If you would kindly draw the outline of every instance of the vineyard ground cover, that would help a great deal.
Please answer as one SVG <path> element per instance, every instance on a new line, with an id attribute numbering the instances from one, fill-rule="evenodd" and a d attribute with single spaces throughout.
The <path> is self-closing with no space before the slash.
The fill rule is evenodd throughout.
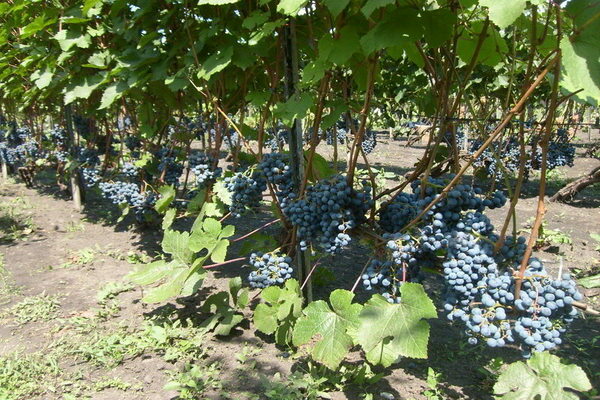
<path id="1" fill-rule="evenodd" d="M 0 202 L 23 201 L 33 206 L 28 212 L 37 229 L 23 240 L 1 246 L 5 267 L 21 291 L 13 294 L 7 303 L 0 301 L 0 313 L 27 299 L 42 294 L 61 296 L 57 319 L 19 324 L 9 319 L 0 321 L 0 357 L 8 357 L 18 351 L 36 355 L 51 353 L 60 359 L 63 372 L 49 381 L 58 388 L 55 395 L 49 391 L 34 398 L 60 398 L 68 386 L 60 385 L 61 381 L 74 378 L 79 370 L 83 371 L 77 382 L 82 398 L 85 393 L 94 399 L 163 399 L 175 397 L 176 392 L 162 390 L 170 379 L 167 370 L 180 375 L 185 369 L 184 363 L 168 363 L 156 346 L 147 344 L 141 331 L 150 317 L 164 317 L 173 312 L 182 320 L 202 317 L 197 314 L 198 304 L 210 294 L 226 289 L 228 278 L 248 274 L 239 262 L 210 273 L 199 296 L 154 308 L 138 301 L 143 295 L 139 288 L 118 293 L 100 305 L 96 296 L 108 283 L 118 281 L 132 269 L 130 252 L 153 255 L 159 249 L 160 231 L 131 231 L 125 224 L 113 225 L 119 214 L 99 198 L 90 195 L 84 213 L 75 212 L 62 194 L 48 189 L 54 181 L 52 176 L 44 176 L 37 188 L 29 189 L 20 184 L 5 184 L 0 187 Z M 483 351 L 467 346 L 460 336 L 460 329 L 440 319 L 431 321 L 432 329 L 428 360 L 418 361 L 406 359 L 391 369 L 389 375 L 369 390 L 378 399 L 381 392 L 392 393 L 396 399 L 426 399 L 428 367 L 441 374 L 440 389 L 449 398 L 487 399 L 494 381 L 484 367 L 500 356 L 507 363 L 520 359 L 518 352 L 487 348 Z M 259 340 L 247 324 L 226 339 L 206 339 L 202 341 L 202 366 L 214 365 L 219 371 L 220 385 L 207 387 L 204 399 L 252 399 L 264 390 L 261 378 L 272 378 L 278 371 L 285 380 L 293 370 L 301 370 L 304 365 L 273 345 L 269 339 Z M 598 231 L 600 216 L 598 189 L 590 188 L 573 205 L 553 203 L 546 217 L 549 228 L 558 228 L 572 236 L 573 245 L 560 248 L 566 266 L 590 269 L 598 256 L 588 233 Z M 589 320 L 577 319 L 560 351 L 560 356 L 583 367 L 596 388 L 600 385 L 600 351 L 598 326 Z M 356 276 L 357 264 L 364 265 L 368 254 L 358 241 L 353 241 L 351 247 L 340 256 L 326 259 L 321 264 L 330 266 L 335 280 L 315 288 L 316 298 L 325 298 L 335 288 L 351 288 Z M 123 339 L 119 326 L 125 327 L 135 340 L 130 346 L 139 346 L 140 354 L 126 358 L 114 367 L 98 366 L 92 362 L 76 363 L 69 352 L 76 344 L 68 337 L 77 337 L 78 329 L 90 329 L 98 340 L 86 342 L 85 352 L 93 361 L 101 355 L 109 360 L 118 359 L 119 348 L 107 338 Z M 381 139 L 377 151 L 369 156 L 372 165 L 401 174 L 410 168 L 422 152 L 420 147 L 401 147 L 402 142 L 391 142 Z M 91 263 L 69 268 L 45 268 L 65 263 L 70 253 L 91 248 L 100 249 Z M 535 213 L 536 201 L 534 193 L 527 190 L 516 208 L 520 227 Z M 243 233 L 269 221 L 269 213 L 265 212 L 230 221 Z M 565 180 L 572 179 L 596 165 L 599 161 L 579 157 L 573 168 L 561 168 Z M 538 252 L 553 274 L 559 269 L 555 253 Z M 351 387 L 346 392 L 333 393 L 332 399 L 359 399 L 359 389 Z M 598 289 L 582 289 L 589 304 L 598 309 Z M 492 222 L 499 224 L 505 214 L 506 207 L 489 212 Z M 238 254 L 244 242 L 232 246 L 231 254 Z M 368 296 L 359 288 L 358 301 L 364 301 Z M 322 147 L 319 152 L 330 158 L 330 148 Z M 248 354 L 252 361 L 240 361 L 239 354 Z M 278 235 L 277 228 L 269 228 L 268 235 Z M 50 344 L 64 343 L 54 351 Z M 83 227 L 74 232 L 69 226 Z"/>

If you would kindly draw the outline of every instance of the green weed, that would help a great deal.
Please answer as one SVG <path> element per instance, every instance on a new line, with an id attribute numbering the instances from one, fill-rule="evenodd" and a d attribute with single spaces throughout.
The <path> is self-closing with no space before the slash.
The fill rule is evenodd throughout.
<path id="1" fill-rule="evenodd" d="M 174 390 L 178 392 L 178 398 L 182 400 L 192 400 L 199 399 L 204 392 L 210 389 L 222 389 L 220 375 L 220 371 L 219 366 L 215 363 L 207 366 L 201 365 L 193 365 L 187 364 L 182 371 L 169 371 L 167 372 L 170 377 L 170 381 L 164 387 L 165 390 Z"/>
<path id="2" fill-rule="evenodd" d="M 5 317 L 12 317 L 19 324 L 24 324 L 29 322 L 46 321 L 55 318 L 60 307 L 59 296 L 40 294 L 42 295 L 29 297 L 18 303 L 2 314 Z"/>

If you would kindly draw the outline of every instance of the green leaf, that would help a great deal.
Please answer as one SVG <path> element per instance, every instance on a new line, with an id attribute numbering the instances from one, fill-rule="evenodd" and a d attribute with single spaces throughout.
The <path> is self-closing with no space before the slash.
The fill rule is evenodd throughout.
<path id="1" fill-rule="evenodd" d="M 487 29 L 487 34 L 481 46 L 478 58 L 476 64 L 484 64 L 490 66 L 495 66 L 504 60 L 508 49 L 506 42 L 494 26 L 490 25 Z M 484 26 L 483 21 L 477 21 L 472 23 L 470 32 L 461 36 L 458 42 L 457 52 L 459 57 L 465 64 L 469 64 L 474 56 L 478 41 Z"/>
<path id="2" fill-rule="evenodd" d="M 350 0 L 323 0 L 324 3 L 331 13 L 334 18 L 336 18 L 347 6 L 350 2 Z"/>
<path id="3" fill-rule="evenodd" d="M 321 300 L 310 303 L 303 311 L 303 315 L 296 322 L 293 332 L 293 345 L 300 346 L 309 343 L 312 348 L 311 353 L 314 359 L 322 363 L 332 370 L 336 369 L 347 354 L 353 343 L 352 337 L 347 332 L 349 327 L 357 328 L 359 323 L 358 317 L 363 305 L 356 303 L 352 304 L 354 293 L 339 288 L 330 294 L 331 309 L 326 302 Z"/>
<path id="4" fill-rule="evenodd" d="M 75 83 L 71 84 L 65 88 L 64 95 L 64 100 L 65 104 L 68 104 L 79 98 L 83 99 L 87 99 L 96 88 L 100 86 L 103 82 L 104 78 L 101 74 L 105 73 L 101 73 L 91 76 L 87 76 L 79 80 Z"/>
<path id="5" fill-rule="evenodd" d="M 74 45 L 80 48 L 88 48 L 91 43 L 91 37 L 87 34 L 82 34 L 73 29 L 72 31 L 66 30 L 60 30 L 54 37 L 58 42 L 62 51 L 65 52 L 69 51 Z"/>
<path id="6" fill-rule="evenodd" d="M 281 118 L 284 124 L 291 126 L 294 120 L 304 118 L 310 108 L 313 104 L 314 98 L 310 93 L 303 93 L 298 96 L 293 96 L 284 103 L 277 103 L 274 109 L 274 113 L 277 117 Z"/>
<path id="7" fill-rule="evenodd" d="M 137 284 L 142 286 L 151 284 L 165 277 L 174 269 L 174 265 L 164 260 L 159 260 L 138 267 L 137 269 L 126 275 L 126 278 Z"/>
<path id="8" fill-rule="evenodd" d="M 455 14 L 444 8 L 439 8 L 441 9 L 421 12 L 422 22 L 425 26 L 424 35 L 425 40 L 433 49 L 441 46 L 452 37 L 457 18 Z"/>
<path id="9" fill-rule="evenodd" d="M 114 101 L 122 97 L 123 93 L 127 90 L 127 86 L 124 82 L 116 82 L 106 87 L 103 93 L 99 109 L 104 109 L 108 107 L 114 103 Z"/>
<path id="10" fill-rule="evenodd" d="M 198 5 L 220 5 L 231 4 L 241 1 L 239 0 L 198 0 Z"/>
<path id="11" fill-rule="evenodd" d="M 51 82 L 54 75 L 53 71 L 46 69 L 44 72 L 36 71 L 36 73 L 32 74 L 31 79 L 35 81 L 34 82 L 36 86 L 39 89 L 43 89 L 49 86 Z"/>
<path id="12" fill-rule="evenodd" d="M 169 209 L 165 214 L 163 218 L 162 225 L 162 229 L 165 230 L 169 229 L 172 225 L 173 224 L 176 213 L 176 209 L 172 208 L 174 209 Z"/>
<path id="13" fill-rule="evenodd" d="M 190 234 L 187 232 L 180 232 L 169 229 L 165 231 L 161 245 L 164 252 L 173 256 L 174 259 L 186 265 L 191 264 L 193 260 L 193 254 L 189 247 L 190 247 Z"/>
<path id="14" fill-rule="evenodd" d="M 222 228 L 222 224 L 217 220 L 212 218 L 208 218 L 203 221 L 202 230 L 208 234 L 213 237 L 217 237 L 220 235 Z"/>
<path id="15" fill-rule="evenodd" d="M 260 251 L 265 253 L 274 249 L 279 246 L 276 240 L 272 235 L 270 235 L 260 232 L 253 235 L 247 239 L 243 240 L 241 247 L 238 252 L 240 256 L 248 256 L 252 253 L 256 251 Z"/>
<path id="16" fill-rule="evenodd" d="M 494 387 L 494 394 L 505 400 L 529 400 L 533 399 L 546 400 L 576 400 L 580 397 L 574 393 L 565 391 L 566 388 L 582 392 L 591 390 L 592 386 L 584 371 L 578 365 L 568 365 L 562 364 L 560 358 L 547 352 L 536 352 L 527 363 L 519 361 L 509 365 L 506 370 L 502 373 Z"/>
<path id="17" fill-rule="evenodd" d="M 353 335 L 357 344 L 361 345 L 366 354 L 367 360 L 373 364 L 380 364 L 387 368 L 401 356 L 417 358 L 426 358 L 430 326 L 423 318 L 436 318 L 437 314 L 433 303 L 427 296 L 421 284 L 412 283 L 403 283 L 400 290 L 402 300 L 400 304 L 391 304 L 382 295 L 374 295 L 364 307 L 360 315 L 360 325 Z"/>
<path id="18" fill-rule="evenodd" d="M 312 181 L 316 181 L 321 180 L 334 175 L 336 171 L 330 166 L 328 161 L 324 157 L 319 154 L 315 152 L 313 158 L 312 166 L 311 170 L 307 171 L 308 178 Z M 308 156 L 308 149 L 304 154 L 306 159 Z"/>
<path id="19" fill-rule="evenodd" d="M 168 208 L 172 202 L 175 198 L 176 194 L 174 187 L 169 185 L 164 185 L 157 190 L 161 196 L 157 201 L 154 207 L 157 212 L 161 214 L 165 213 Z"/>
<path id="20" fill-rule="evenodd" d="M 276 10 L 283 14 L 291 16 L 296 16 L 302 7 L 304 7 L 308 2 L 308 0 L 280 0 Z"/>
<path id="21" fill-rule="evenodd" d="M 395 3 L 395 0 L 368 0 L 362 8 L 361 10 L 362 12 L 367 18 L 370 17 L 373 12 L 378 9 L 386 6 Z"/>
<path id="22" fill-rule="evenodd" d="M 225 239 L 221 239 L 216 245 L 214 248 L 211 253 L 211 257 L 212 261 L 216 263 L 220 263 L 224 262 L 227 255 L 227 251 L 229 244 L 229 240 Z"/>
<path id="23" fill-rule="evenodd" d="M 150 290 L 142 300 L 144 303 L 156 303 L 164 301 L 172 297 L 179 295 L 183 287 L 189 271 L 185 265 L 176 264 L 182 267 L 180 267 L 171 272 L 171 277 L 163 284 Z"/>
<path id="24" fill-rule="evenodd" d="M 221 71 L 228 66 L 232 59 L 233 53 L 233 46 L 230 45 L 224 48 L 219 49 L 216 53 L 213 54 L 204 61 L 197 75 L 197 78 L 207 80 L 213 75 Z"/>
<path id="25" fill-rule="evenodd" d="M 206 194 L 205 190 L 200 190 L 190 201 L 187 206 L 187 212 L 192 214 L 199 213 L 202 208 L 203 205 L 205 200 Z"/>
<path id="26" fill-rule="evenodd" d="M 479 0 L 480 5 L 489 9 L 489 19 L 502 29 L 506 28 L 515 22 L 519 16 L 523 14 L 526 6 L 527 0 L 505 0 L 501 1 L 493 0 Z"/>
<path id="27" fill-rule="evenodd" d="M 267 334 L 275 334 L 276 342 L 281 345 L 288 345 L 292 339 L 292 330 L 294 322 L 301 314 L 303 300 L 298 282 L 294 279 L 290 279 L 286 281 L 284 288 L 273 286 L 264 289 L 261 293 L 261 297 L 265 303 L 259 304 L 256 308 L 253 317 L 253 322 L 257 330 Z"/>
<path id="28" fill-rule="evenodd" d="M 574 96 L 596 107 L 600 102 L 600 19 L 596 18 L 600 11 L 600 3 L 595 0 L 574 0 L 569 2 L 566 11 L 572 16 L 574 27 L 578 32 L 569 38 L 563 38 L 560 44 L 562 55 L 562 63 L 564 71 L 561 75 L 561 87 L 568 92 L 574 92 L 580 89 L 584 90 Z"/>
<path id="29" fill-rule="evenodd" d="M 595 275 L 579 279 L 577 281 L 579 285 L 589 289 L 593 288 L 597 288 L 600 287 L 600 274 L 596 274 L 598 275 Z"/>
<path id="30" fill-rule="evenodd" d="M 423 34 L 423 26 L 417 11 L 410 8 L 400 8 L 392 12 L 388 12 L 385 17 L 360 39 L 360 43 L 366 54 L 379 50 L 398 45 L 407 40 L 414 41 L 419 40 Z"/>
<path id="31" fill-rule="evenodd" d="M 229 293 L 225 292 L 220 292 L 210 296 L 206 301 L 201 308 L 202 311 L 214 313 L 214 315 L 203 322 L 201 325 L 209 330 L 214 330 L 217 335 L 225 336 L 230 334 L 231 330 L 243 320 L 244 316 L 238 311 L 244 308 L 248 302 L 240 299 L 248 299 L 248 290 L 241 287 L 241 278 L 237 277 L 229 280 Z M 233 302 L 233 307 L 230 303 L 230 295 Z M 243 307 L 239 306 L 243 304 Z"/>

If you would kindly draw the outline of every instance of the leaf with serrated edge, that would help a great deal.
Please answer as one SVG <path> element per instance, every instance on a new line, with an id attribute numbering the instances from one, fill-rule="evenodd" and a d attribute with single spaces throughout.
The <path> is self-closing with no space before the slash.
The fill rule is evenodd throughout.
<path id="1" fill-rule="evenodd" d="M 355 330 L 359 323 L 358 316 L 362 308 L 362 304 L 352 303 L 354 293 L 339 289 L 330 294 L 331 309 L 325 301 L 316 301 L 309 304 L 303 311 L 303 315 L 297 321 L 293 331 L 293 344 L 298 347 L 312 341 L 312 355 L 314 359 L 335 370 L 347 354 L 353 343 L 353 338 L 346 332 L 351 325 Z"/>
<path id="2" fill-rule="evenodd" d="M 502 373 L 494 387 L 494 392 L 501 400 L 529 400 L 533 399 L 548 400 L 576 400 L 580 397 L 573 393 L 563 390 L 566 388 L 573 389 L 581 392 L 591 390 L 592 386 L 584 371 L 579 366 L 562 364 L 560 358 L 546 352 L 536 353 L 525 363 L 520 361 L 509 365 L 506 370 Z"/>
<path id="3" fill-rule="evenodd" d="M 423 318 L 436 318 L 437 314 L 433 303 L 427 296 L 422 286 L 415 283 L 403 283 L 400 290 L 402 300 L 400 304 L 391 304 L 382 295 L 374 295 L 364 307 L 359 317 L 360 321 L 359 327 L 354 332 L 350 332 L 355 339 L 355 343 L 359 344 L 364 349 L 368 361 L 374 364 L 381 364 L 385 367 L 389 366 L 401 356 L 417 358 L 426 358 L 430 326 Z"/>

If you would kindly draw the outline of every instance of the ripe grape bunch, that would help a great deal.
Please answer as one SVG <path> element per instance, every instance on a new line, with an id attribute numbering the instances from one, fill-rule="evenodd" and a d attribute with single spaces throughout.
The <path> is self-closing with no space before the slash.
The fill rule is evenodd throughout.
<path id="1" fill-rule="evenodd" d="M 214 163 L 212 157 L 204 153 L 191 154 L 188 160 L 188 165 L 190 169 L 194 174 L 196 178 L 196 183 L 198 186 L 202 186 L 210 182 L 214 182 L 222 173 L 222 169 L 218 167 L 215 168 L 213 167 Z"/>
<path id="2" fill-rule="evenodd" d="M 370 154 L 375 148 L 377 144 L 377 132 L 372 130 L 366 130 L 363 139 L 361 143 L 362 149 L 363 150 L 365 154 Z"/>
<path id="3" fill-rule="evenodd" d="M 133 163 L 127 162 L 125 163 L 124 163 L 121 169 L 121 173 L 127 177 L 132 178 L 134 178 L 138 176 L 139 168 L 134 165 Z"/>
<path id="4" fill-rule="evenodd" d="M 289 165 L 289 156 L 281 153 L 271 153 L 269 154 L 265 154 L 258 166 L 258 170 L 262 172 L 269 183 L 274 186 L 275 193 L 279 201 L 282 208 L 286 206 L 290 198 L 290 196 L 295 190 Z"/>
<path id="5" fill-rule="evenodd" d="M 101 178 L 99 171 L 95 168 L 82 168 L 81 171 L 82 176 L 84 184 L 86 187 L 90 188 L 94 186 L 99 182 L 100 182 Z"/>
<path id="6" fill-rule="evenodd" d="M 262 193 L 268 187 L 265 178 L 257 171 L 248 171 L 245 173 L 236 173 L 234 176 L 225 178 L 225 186 L 231 194 L 231 200 L 230 211 L 234 217 L 240 217 L 247 209 L 258 208 L 262 199 Z"/>
<path id="7" fill-rule="evenodd" d="M 495 252 L 495 243 L 499 240 L 489 219 L 483 212 L 487 208 L 501 207 L 507 200 L 501 192 L 495 192 L 491 197 L 484 197 L 480 191 L 465 185 L 457 185 L 423 217 L 422 222 L 402 237 L 399 246 L 388 242 L 388 248 L 392 251 L 391 264 L 407 266 L 409 270 L 389 268 L 385 279 L 406 281 L 417 279 L 422 266 L 434 267 L 441 262 L 445 284 L 445 309 L 450 320 L 464 322 L 469 343 L 475 344 L 482 340 L 490 347 L 501 347 L 511 343 L 519 344 L 525 357 L 529 357 L 532 351 L 542 351 L 550 349 L 561 343 L 560 335 L 565 331 L 565 327 L 577 313 L 572 306 L 573 302 L 581 299 L 574 282 L 567 274 L 558 279 L 552 279 L 539 260 L 533 258 L 529 260 L 519 297 L 515 298 L 515 276 L 513 271 L 518 271 L 525 252 L 525 239 L 507 237 L 499 251 Z M 425 185 L 422 200 L 420 195 L 423 187 L 420 181 L 413 184 L 413 195 L 395 202 L 396 206 L 383 211 L 391 214 L 386 216 L 384 227 L 398 229 L 401 224 L 391 224 L 394 214 L 405 223 L 407 217 L 419 212 L 439 194 L 443 181 L 430 179 Z"/>
<path id="8" fill-rule="evenodd" d="M 283 283 L 292 276 L 293 270 L 291 266 L 292 259 L 285 254 L 274 252 L 264 254 L 260 252 L 252 253 L 249 259 L 250 265 L 256 269 L 249 273 L 249 282 L 251 287 L 256 288 L 263 288 Z"/>
<path id="9" fill-rule="evenodd" d="M 177 162 L 177 158 L 172 154 L 172 151 L 167 148 L 162 148 L 155 154 L 159 161 L 158 170 L 160 174 L 159 176 L 163 177 L 164 182 L 170 185 L 179 186 L 179 179 L 183 172 L 184 167 L 181 163 Z"/>
<path id="10" fill-rule="evenodd" d="M 290 201 L 283 209 L 284 213 L 298 230 L 298 236 L 301 240 L 300 244 L 302 248 L 307 249 L 309 242 L 315 242 L 325 251 L 329 253 L 336 253 L 349 244 L 351 239 L 347 232 L 358 226 L 366 220 L 365 214 L 371 206 L 370 188 L 366 185 L 360 193 L 348 185 L 344 176 L 337 175 L 328 180 L 322 181 L 308 187 L 304 198 L 294 200 L 295 194 L 290 195 Z"/>

